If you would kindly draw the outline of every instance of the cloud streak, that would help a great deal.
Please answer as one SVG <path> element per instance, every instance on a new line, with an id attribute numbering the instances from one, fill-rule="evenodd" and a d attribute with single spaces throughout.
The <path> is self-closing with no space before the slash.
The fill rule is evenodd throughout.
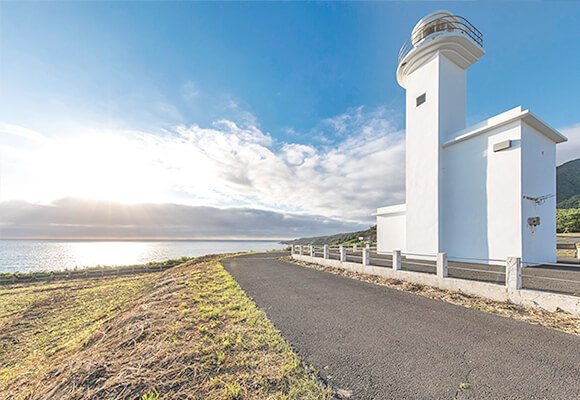
<path id="1" fill-rule="evenodd" d="M 298 237 L 313 234 L 328 234 L 365 228 L 365 224 L 355 224 L 319 216 L 284 213 L 244 208 L 235 208 L 223 209 L 212 207 L 192 206 L 172 204 L 143 204 L 131 205 L 108 202 L 69 198 L 57 200 L 49 205 L 33 204 L 21 201 L 16 201 L 0 203 L 0 238 L 100 238 L 115 239 L 132 238 L 141 239 L 164 238 L 200 239 L 205 238 L 273 238 L 277 239 Z"/>

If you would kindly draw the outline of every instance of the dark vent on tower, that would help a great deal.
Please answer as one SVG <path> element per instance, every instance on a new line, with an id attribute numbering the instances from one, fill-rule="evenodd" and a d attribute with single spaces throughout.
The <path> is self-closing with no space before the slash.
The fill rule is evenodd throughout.
<path id="1" fill-rule="evenodd" d="M 426 95 L 425 93 L 416 98 L 416 105 L 417 107 L 424 103 L 425 103 L 426 99 Z"/>

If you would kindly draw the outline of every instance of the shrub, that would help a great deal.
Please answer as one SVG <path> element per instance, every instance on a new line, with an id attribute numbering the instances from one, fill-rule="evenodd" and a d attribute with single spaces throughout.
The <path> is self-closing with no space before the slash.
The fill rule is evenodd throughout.
<path id="1" fill-rule="evenodd" d="M 557 233 L 565 233 L 580 232 L 580 208 L 570 208 L 568 209 L 558 209 L 556 217 L 557 223 Z"/>

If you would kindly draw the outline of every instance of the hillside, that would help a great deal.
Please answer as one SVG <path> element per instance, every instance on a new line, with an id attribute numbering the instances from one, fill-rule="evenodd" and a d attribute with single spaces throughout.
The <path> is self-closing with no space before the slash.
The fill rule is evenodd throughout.
<path id="1" fill-rule="evenodd" d="M 376 243 L 376 225 L 366 230 L 348 233 L 341 233 L 333 235 L 313 237 L 301 238 L 290 241 L 283 242 L 284 244 L 295 245 L 320 245 L 327 244 L 331 245 L 348 244 L 358 243 L 360 237 L 370 238 L 372 243 Z"/>
<path id="2" fill-rule="evenodd" d="M 565 163 L 557 167 L 557 197 L 558 207 L 563 202 L 577 195 L 580 195 L 580 158 Z M 567 209 L 571 207 L 563 207 Z"/>

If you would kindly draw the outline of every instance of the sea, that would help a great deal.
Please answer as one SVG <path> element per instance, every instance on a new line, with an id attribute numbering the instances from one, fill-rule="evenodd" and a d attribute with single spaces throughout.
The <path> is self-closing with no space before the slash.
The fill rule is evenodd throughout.
<path id="1" fill-rule="evenodd" d="M 210 254 L 252 251 L 261 251 L 281 249 L 287 247 L 275 241 L 216 240 L 212 241 L 199 240 L 159 241 L 122 241 L 60 240 L 0 240 L 0 273 L 30 272 L 101 266 L 110 266 L 133 265 L 184 257 L 195 257 Z"/>

